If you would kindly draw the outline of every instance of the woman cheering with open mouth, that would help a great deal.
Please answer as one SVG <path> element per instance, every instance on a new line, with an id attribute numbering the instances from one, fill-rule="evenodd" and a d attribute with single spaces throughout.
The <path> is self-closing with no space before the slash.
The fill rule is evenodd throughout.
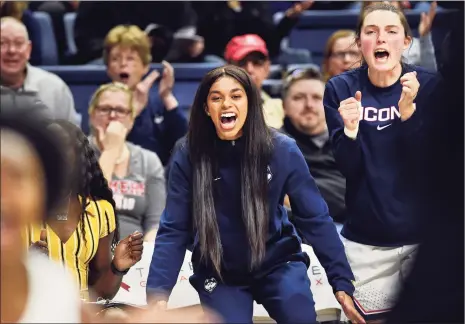
<path id="1" fill-rule="evenodd" d="M 361 319 L 355 310 L 351 297 L 354 288 L 351 282 L 354 278 L 344 253 L 344 249 L 331 218 L 303 157 L 294 140 L 269 129 L 265 124 L 259 92 L 245 71 L 239 67 L 225 66 L 213 70 L 206 75 L 200 85 L 193 104 L 187 139 L 174 154 L 168 181 L 168 196 L 165 210 L 161 218 L 147 284 L 148 299 L 156 300 L 160 306 L 164 306 L 175 284 L 187 248 L 192 248 L 194 274 L 189 280 L 199 294 L 201 303 L 215 311 L 227 322 L 252 323 L 254 300 L 263 305 L 273 319 L 279 323 L 316 322 L 316 315 L 307 270 L 310 258 L 301 250 L 301 239 L 288 217 L 283 204 L 285 193 L 289 195 L 292 208 L 296 215 L 295 222 L 306 239 L 313 247 L 317 256 L 326 270 L 329 281 L 349 318 L 357 321 Z"/>

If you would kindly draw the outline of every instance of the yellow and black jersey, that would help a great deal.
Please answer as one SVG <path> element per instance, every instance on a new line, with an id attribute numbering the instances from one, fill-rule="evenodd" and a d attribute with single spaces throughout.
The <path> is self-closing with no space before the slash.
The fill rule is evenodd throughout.
<path id="1" fill-rule="evenodd" d="M 89 266 L 90 262 L 96 254 L 99 244 L 99 240 L 111 233 L 115 230 L 116 226 L 115 214 L 112 206 L 107 200 L 99 200 L 97 201 L 89 200 L 87 204 L 86 211 L 84 219 L 79 221 L 77 228 L 66 242 L 62 242 L 50 226 L 44 223 L 43 224 L 31 225 L 26 229 L 26 239 L 28 248 L 34 242 L 39 241 L 41 231 L 46 225 L 47 233 L 47 239 L 50 258 L 63 264 L 72 274 L 79 285 L 82 299 L 88 300 L 88 288 Z M 82 231 L 81 221 L 84 221 L 85 227 L 85 240 Z"/>

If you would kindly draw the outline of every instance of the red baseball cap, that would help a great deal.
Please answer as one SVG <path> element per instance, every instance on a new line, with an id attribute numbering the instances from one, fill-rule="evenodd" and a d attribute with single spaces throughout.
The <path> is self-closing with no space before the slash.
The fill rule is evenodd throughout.
<path id="1" fill-rule="evenodd" d="M 259 36 L 255 34 L 245 34 L 247 35 L 236 36 L 231 39 L 226 46 L 225 52 L 224 56 L 227 61 L 239 61 L 249 54 L 253 52 L 259 52 L 268 57 L 269 55 L 266 45 L 265 41 Z"/>

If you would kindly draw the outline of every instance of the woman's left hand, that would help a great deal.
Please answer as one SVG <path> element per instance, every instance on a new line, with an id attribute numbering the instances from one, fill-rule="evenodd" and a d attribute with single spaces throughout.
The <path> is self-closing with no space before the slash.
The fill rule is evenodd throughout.
<path id="1" fill-rule="evenodd" d="M 116 268 L 120 271 L 124 271 L 130 268 L 134 265 L 141 260 L 143 249 L 143 234 L 139 232 L 135 232 L 124 239 L 120 241 L 115 250 L 115 253 L 113 261 Z"/>
<path id="2" fill-rule="evenodd" d="M 366 323 L 362 316 L 359 314 L 354 305 L 352 298 L 343 291 L 340 291 L 336 292 L 336 298 L 343 310 L 348 319 L 353 323 L 360 324 L 364 324 Z"/>
<path id="3" fill-rule="evenodd" d="M 174 69 L 171 64 L 170 64 L 166 61 L 162 61 L 163 69 L 162 76 L 158 87 L 159 91 L 159 95 L 162 100 L 171 94 L 172 94 L 172 90 L 174 86 L 175 79 L 174 74 Z"/>
<path id="4" fill-rule="evenodd" d="M 419 82 L 417 78 L 417 72 L 416 71 L 412 72 L 409 72 L 405 74 L 400 78 L 400 82 L 402 86 L 402 91 L 400 99 L 398 103 L 400 113 L 402 121 L 409 119 L 415 111 L 415 107 L 414 100 L 416 97 L 420 86 Z"/>

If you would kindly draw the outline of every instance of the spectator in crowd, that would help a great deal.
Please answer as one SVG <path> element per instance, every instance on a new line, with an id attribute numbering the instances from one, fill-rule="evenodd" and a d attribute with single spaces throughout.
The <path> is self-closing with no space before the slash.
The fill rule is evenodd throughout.
<path id="1" fill-rule="evenodd" d="M 104 39 L 111 29 L 116 26 L 125 24 L 130 25 L 135 25 L 143 30 L 151 24 L 161 25 L 171 30 L 175 35 L 195 35 L 196 31 L 195 27 L 197 18 L 194 10 L 192 9 L 190 1 L 150 1 L 146 2 L 130 1 L 121 1 L 117 3 L 105 1 L 82 1 L 78 8 L 74 29 L 76 46 L 78 50 L 76 63 L 81 64 L 87 63 L 95 59 L 100 58 L 104 47 Z"/>
<path id="2" fill-rule="evenodd" d="M 199 35 L 204 37 L 205 41 L 205 54 L 219 57 L 223 57 L 225 47 L 229 40 L 236 36 L 248 34 L 256 34 L 264 40 L 268 47 L 269 51 L 269 57 L 274 60 L 280 53 L 280 47 L 282 39 L 288 36 L 291 30 L 296 24 L 301 13 L 309 8 L 313 5 L 313 1 L 298 2 L 291 7 L 285 12 L 284 16 L 277 25 L 274 23 L 269 3 L 265 1 L 193 1 L 192 5 L 198 16 L 197 30 Z"/>
<path id="3" fill-rule="evenodd" d="M 87 301 L 99 298 L 112 299 L 119 289 L 122 277 L 136 263 L 140 260 L 143 248 L 142 243 L 142 234 L 137 232 L 124 238 L 120 242 L 118 220 L 114 212 L 115 204 L 112 194 L 104 177 L 93 150 L 88 140 L 78 127 L 68 121 L 60 120 L 48 126 L 54 135 L 62 140 L 63 145 L 66 149 L 66 174 L 67 185 L 59 196 L 59 203 L 56 208 L 49 213 L 45 222 L 36 223 L 26 228 L 25 239 L 28 245 L 45 253 L 53 259 L 64 263 L 67 269 L 72 272 L 75 282 L 79 285 L 81 298 Z"/>
<path id="4" fill-rule="evenodd" d="M 121 236 L 124 237 L 137 231 L 143 233 L 146 241 L 154 240 L 160 217 L 165 205 L 166 195 L 164 169 L 160 160 L 155 153 L 126 141 L 126 136 L 134 125 L 135 112 L 132 102 L 132 92 L 128 86 L 120 83 L 111 83 L 101 86 L 94 94 L 90 103 L 89 112 L 92 134 L 88 140 L 97 147 L 97 156 L 104 175 L 108 181 L 116 204 L 116 210 L 119 220 Z"/>
<path id="5" fill-rule="evenodd" d="M 437 2 L 433 1 L 430 6 L 428 13 L 422 12 L 420 23 L 418 29 L 419 38 L 413 38 L 410 47 L 404 51 L 403 56 L 406 60 L 406 63 L 417 65 L 436 72 L 437 68 L 434 46 L 431 33 L 431 30 L 437 8 Z M 383 1 L 394 6 L 400 10 L 404 8 L 401 1 Z M 365 1 L 362 3 L 361 14 L 370 5 L 377 2 L 375 1 Z"/>
<path id="6" fill-rule="evenodd" d="M 29 4 L 29 9 L 32 11 L 36 11 L 45 12 L 49 14 L 52 21 L 53 29 L 56 41 L 60 64 L 70 63 L 67 56 L 67 44 L 65 28 L 64 21 L 64 17 L 66 13 L 75 12 L 79 4 L 79 1 L 31 1 Z"/>
<path id="7" fill-rule="evenodd" d="M 281 131 L 295 139 L 298 146 L 304 156 L 310 171 L 323 197 L 328 205 L 329 212 L 335 222 L 341 223 L 345 222 L 345 179 L 338 169 L 333 155 L 324 113 L 323 98 L 325 85 L 321 73 L 315 69 L 307 69 L 305 70 L 295 70 L 285 79 L 283 87 L 283 105 L 286 116 Z"/>
<path id="8" fill-rule="evenodd" d="M 323 75 L 325 82 L 331 78 L 344 72 L 354 68 L 359 67 L 359 63 L 361 56 L 360 50 L 355 43 L 355 32 L 351 30 L 337 30 L 328 38 L 324 52 L 324 57 L 322 67 Z"/>
<path id="9" fill-rule="evenodd" d="M 271 127 L 278 129 L 283 126 L 284 113 L 281 99 L 275 98 L 271 98 L 262 88 L 263 83 L 269 76 L 271 63 L 268 49 L 266 44 L 260 36 L 252 34 L 233 37 L 226 46 L 224 56 L 228 63 L 244 68 L 248 72 L 256 86 L 260 91 L 266 123 Z"/>
<path id="10" fill-rule="evenodd" d="M 336 162 L 346 180 L 346 196 L 347 218 L 342 233 L 348 259 L 355 276 L 355 289 L 354 298 L 359 309 L 366 320 L 378 320 L 384 318 L 393 305 L 401 284 L 409 270 L 416 253 L 421 231 L 418 220 L 423 216 L 418 197 L 422 190 L 415 171 L 424 161 L 421 153 L 427 131 L 423 126 L 432 118 L 428 114 L 429 94 L 436 88 L 438 81 L 436 74 L 420 67 L 402 63 L 402 54 L 411 44 L 411 32 L 405 15 L 394 6 L 383 2 L 366 7 L 356 28 L 356 41 L 363 55 L 363 67 L 341 74 L 328 81 L 324 94 L 325 115 L 332 142 Z"/>
<path id="11" fill-rule="evenodd" d="M 35 107 L 34 100 L 27 96 L 26 100 L 17 100 L 8 94 L 6 100 L 2 100 L 0 117 L 1 161 L 1 211 L 0 215 L 1 219 L 1 299 L 0 315 L 2 323 L 25 323 L 44 322 L 79 323 L 81 318 L 79 294 L 71 276 L 64 272 L 60 265 L 50 261 L 38 253 L 28 253 L 21 244 L 23 228 L 32 222 L 43 222 L 47 214 L 56 206 L 60 192 L 64 185 L 64 157 L 57 139 L 46 131 L 46 124 L 40 110 Z M 15 97 L 23 96 L 15 93 Z M 22 106 L 16 104 L 22 101 Z"/>
<path id="12" fill-rule="evenodd" d="M 1 85 L 17 91 L 22 91 L 35 92 L 38 99 L 44 103 L 50 111 L 51 117 L 59 119 L 65 119 L 75 123 L 79 123 L 74 106 L 74 101 L 70 89 L 58 76 L 37 67 L 35 67 L 28 63 L 33 45 L 30 40 L 28 33 L 23 23 L 12 17 L 3 17 L 0 21 L 1 28 L 0 39 L 0 44 L 1 52 L 0 59 Z"/>
<path id="13" fill-rule="evenodd" d="M 41 65 L 42 61 L 41 47 L 40 26 L 39 24 L 33 16 L 30 10 L 28 10 L 28 1 L 8 1 L 0 0 L 0 17 L 11 17 L 15 18 L 23 23 L 26 28 L 29 38 L 34 45 L 32 48 L 30 55 L 30 60 L 29 60 L 32 65 Z"/>
<path id="14" fill-rule="evenodd" d="M 178 63 L 190 63 L 213 62 L 222 62 L 222 59 L 218 57 L 210 57 L 210 60 L 206 57 L 204 52 L 205 42 L 203 37 L 196 35 L 188 35 L 184 36 L 179 36 L 174 39 L 171 49 L 166 55 L 166 60 L 171 62 Z M 152 53 L 155 52 L 152 48 Z"/>
<path id="15" fill-rule="evenodd" d="M 136 115 L 134 125 L 126 140 L 156 153 L 164 165 L 168 162 L 172 149 L 177 140 L 186 134 L 187 128 L 187 119 L 182 112 L 177 100 L 172 92 L 175 80 L 173 67 L 168 62 L 163 62 L 164 68 L 158 87 L 158 96 L 150 92 L 152 85 L 159 77 L 159 71 L 153 71 L 144 79 L 150 68 L 151 57 L 150 52 L 150 43 L 147 36 L 138 26 L 117 26 L 110 31 L 105 39 L 103 57 L 107 68 L 107 72 L 112 81 L 120 82 L 127 85 L 134 91 L 133 104 Z"/>

